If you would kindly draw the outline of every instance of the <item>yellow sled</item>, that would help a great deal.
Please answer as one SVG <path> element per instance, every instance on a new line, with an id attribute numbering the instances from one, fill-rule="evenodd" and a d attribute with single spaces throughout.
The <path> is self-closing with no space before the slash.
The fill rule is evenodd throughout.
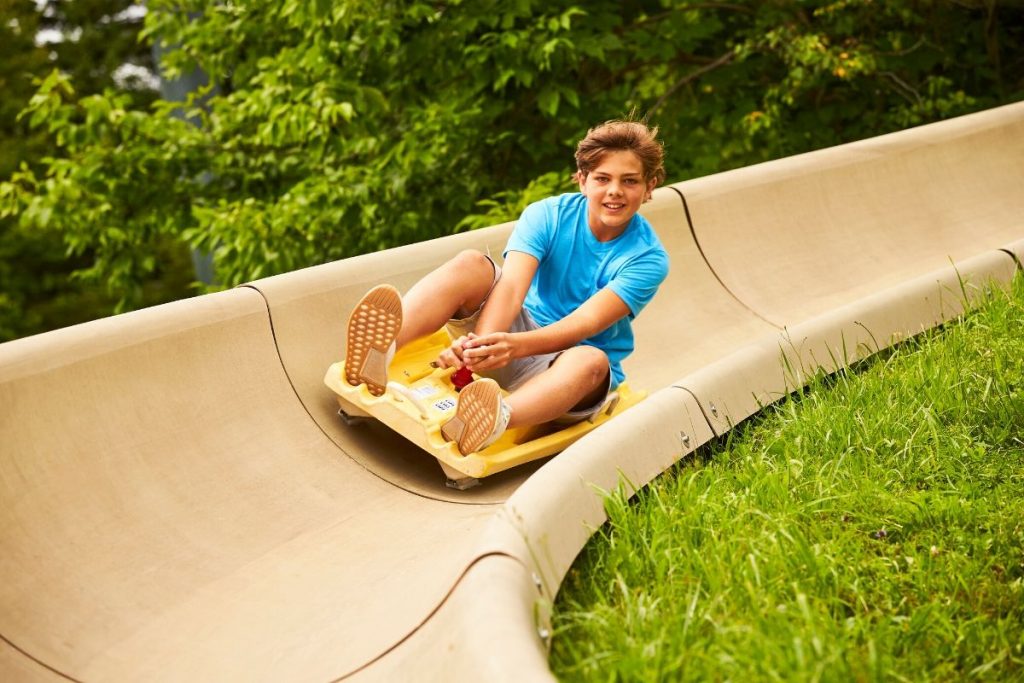
<path id="1" fill-rule="evenodd" d="M 454 444 L 443 437 L 440 429 L 455 413 L 458 394 L 450 379 L 455 370 L 435 368 L 432 363 L 450 343 L 448 332 L 442 331 L 408 345 L 398 352 L 389 367 L 387 389 L 381 397 L 373 396 L 364 384 L 353 386 L 344 381 L 343 362 L 333 363 L 325 374 L 325 384 L 336 393 L 341 416 L 349 422 L 354 418 L 375 418 L 437 458 L 452 488 L 464 489 L 478 484 L 480 479 L 515 466 L 557 453 L 591 430 L 644 398 L 647 392 L 632 391 L 623 383 L 609 396 L 601 411 L 590 420 L 566 426 L 555 423 L 507 430 L 497 441 L 481 451 L 463 455 Z"/>

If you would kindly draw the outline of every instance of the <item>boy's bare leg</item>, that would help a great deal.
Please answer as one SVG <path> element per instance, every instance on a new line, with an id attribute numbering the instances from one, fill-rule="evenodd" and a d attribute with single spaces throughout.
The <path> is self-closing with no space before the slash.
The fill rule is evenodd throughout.
<path id="1" fill-rule="evenodd" d="M 483 253 L 473 250 L 465 250 L 422 278 L 403 296 L 402 305 L 404 317 L 402 326 L 396 341 L 398 349 L 410 342 L 433 333 L 440 329 L 452 318 L 469 316 L 478 309 L 490 291 L 494 281 L 494 265 Z"/>
<path id="2" fill-rule="evenodd" d="M 602 398 L 606 390 L 609 367 L 607 356 L 600 350 L 587 346 L 578 346 L 564 351 L 548 369 L 532 378 L 507 397 L 506 401 L 513 411 L 508 427 L 524 426 L 543 423 L 557 418 L 579 405 L 584 407 L 592 405 Z"/>

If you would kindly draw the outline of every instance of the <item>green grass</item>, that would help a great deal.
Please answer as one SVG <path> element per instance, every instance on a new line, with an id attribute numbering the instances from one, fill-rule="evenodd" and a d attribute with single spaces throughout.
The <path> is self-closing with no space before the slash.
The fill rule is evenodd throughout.
<path id="1" fill-rule="evenodd" d="M 967 317 L 872 357 L 851 371 L 816 379 L 809 388 L 773 406 L 706 447 L 629 500 L 620 492 L 607 497 L 609 522 L 596 533 L 569 574 L 555 605 L 552 668 L 562 680 L 772 680 L 819 681 L 1024 680 L 1024 277 L 1017 277 L 1011 293 L 996 292 Z"/>

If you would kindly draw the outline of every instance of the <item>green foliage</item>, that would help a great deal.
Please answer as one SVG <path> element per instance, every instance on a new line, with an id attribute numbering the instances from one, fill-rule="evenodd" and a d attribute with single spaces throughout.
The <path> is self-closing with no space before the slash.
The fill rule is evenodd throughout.
<path id="1" fill-rule="evenodd" d="M 597 533 L 571 572 L 556 602 L 552 665 L 563 680 L 790 680 L 797 681 L 970 680 L 1020 680 L 1024 670 L 1024 509 L 1024 384 L 1024 277 L 1017 276 L 1012 293 L 998 291 L 967 318 L 875 356 L 853 370 L 817 380 L 810 389 L 766 410 L 638 494 L 632 504 L 621 491 L 608 499 L 609 522 Z"/>
<path id="2" fill-rule="evenodd" d="M 152 69 L 152 53 L 148 47 L 137 39 L 142 22 L 141 14 L 131 11 L 141 5 L 133 0 L 30 0 L 38 14 L 40 27 L 60 32 L 65 39 L 47 44 L 50 62 L 69 75 L 79 92 L 88 94 L 99 93 L 108 88 L 120 88 L 129 94 L 136 105 L 143 106 L 155 99 L 155 92 L 130 79 L 121 86 L 114 77 L 119 68 L 126 63 Z"/>
<path id="3" fill-rule="evenodd" d="M 141 20 L 125 14 L 130 0 L 77 0 L 73 2 L 22 0 L 0 0 L 0 92 L 0 179 L 16 179 L 19 185 L 3 187 L 0 191 L 9 200 L 17 199 L 21 191 L 48 193 L 50 184 L 33 182 L 36 174 L 42 175 L 67 154 L 61 138 L 50 134 L 44 100 L 36 116 L 18 117 L 40 86 L 51 92 L 56 85 L 45 76 L 56 69 L 83 95 L 118 86 L 113 74 L 126 62 L 145 68 L 151 61 L 149 48 L 136 40 Z M 48 200 L 34 200 L 11 209 L 0 220 L 0 341 L 108 314 L 120 295 L 112 297 L 73 274 L 77 271 L 86 272 L 96 263 L 95 253 L 85 238 L 58 229 L 46 204 L 53 201 L 73 201 L 69 196 L 54 195 Z M 183 246 L 162 245 L 160 265 L 153 274 L 160 277 L 132 282 L 139 303 L 151 303 L 179 298 L 187 293 Z M 119 94 L 133 111 L 154 100 L 155 94 L 128 80 Z M 49 33 L 37 44 L 40 30 Z M 71 205 L 65 213 L 73 214 L 77 207 Z"/>
<path id="4" fill-rule="evenodd" d="M 176 235 L 189 214 L 187 193 L 191 185 L 181 182 L 180 176 L 187 171 L 187 158 L 151 154 L 155 148 L 178 130 L 190 130 L 190 125 L 170 117 L 155 130 L 155 118 L 129 107 L 132 95 L 109 90 L 102 94 L 76 98 L 68 78 L 55 70 L 42 81 L 23 113 L 34 127 L 47 129 L 65 156 L 48 159 L 45 178 L 26 165 L 13 174 L 10 182 L 0 185 L 0 219 L 17 214 L 22 229 L 61 234 L 68 256 L 91 256 L 91 266 L 74 271 L 75 278 L 107 284 L 110 294 L 122 297 L 119 306 L 143 300 L 143 285 L 158 268 L 156 254 L 166 248 L 165 235 Z M 147 211 L 147 207 L 159 207 L 159 216 Z"/>
<path id="5" fill-rule="evenodd" d="M 853 0 L 807 3 L 524 0 L 364 2 L 152 0 L 141 37 L 165 45 L 164 72 L 171 78 L 202 68 L 218 89 L 179 106 L 159 102 L 148 108 L 113 91 L 80 97 L 77 76 L 47 78 L 23 118 L 57 145 L 51 160 L 17 173 L 0 191 L 0 212 L 17 217 L 23 230 L 59 230 L 72 253 L 91 259 L 82 276 L 105 284 L 127 307 L 139 304 L 139 284 L 159 269 L 158 251 L 172 238 L 215 254 L 218 281 L 225 287 L 254 278 L 512 218 L 524 199 L 570 175 L 573 144 L 592 124 L 636 110 L 661 127 L 672 181 L 868 136 L 1009 101 L 1024 94 L 1024 64 L 1020 59 L 1024 17 L 1002 4 Z"/>
<path id="6" fill-rule="evenodd" d="M 473 230 L 496 225 L 516 218 L 532 203 L 551 196 L 578 190 L 579 186 L 571 174 L 553 172 L 544 174 L 533 180 L 523 190 L 510 190 L 497 192 L 493 197 L 481 200 L 475 205 L 477 213 L 471 214 L 458 223 L 455 230 Z"/>
<path id="7" fill-rule="evenodd" d="M 0 0 L 0 15 L 6 18 L 0 25 L 0 90 L 4 96 L 0 100 L 0 137 L 4 144 L 0 145 L 0 178 L 6 178 L 15 170 L 22 160 L 39 156 L 42 134 L 30 135 L 28 130 L 17 123 L 17 115 L 27 102 L 34 90 L 32 82 L 25 74 L 39 73 L 47 68 L 46 52 L 35 45 L 33 38 L 39 28 L 39 16 L 30 0 Z"/>

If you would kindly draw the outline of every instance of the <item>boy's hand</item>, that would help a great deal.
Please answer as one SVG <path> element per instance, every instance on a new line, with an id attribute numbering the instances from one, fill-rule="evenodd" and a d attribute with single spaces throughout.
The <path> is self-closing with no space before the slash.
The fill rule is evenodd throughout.
<path id="1" fill-rule="evenodd" d="M 472 371 L 492 370 L 504 367 L 515 358 L 516 338 L 514 334 L 503 332 L 497 332 L 480 336 L 471 333 L 462 348 L 462 361 Z"/>
<path id="2" fill-rule="evenodd" d="M 465 343 L 474 335 L 462 336 L 452 341 L 450 347 L 441 352 L 436 363 L 438 367 L 443 368 L 453 367 L 457 369 L 462 369 L 465 364 L 463 361 L 463 351 Z"/>

